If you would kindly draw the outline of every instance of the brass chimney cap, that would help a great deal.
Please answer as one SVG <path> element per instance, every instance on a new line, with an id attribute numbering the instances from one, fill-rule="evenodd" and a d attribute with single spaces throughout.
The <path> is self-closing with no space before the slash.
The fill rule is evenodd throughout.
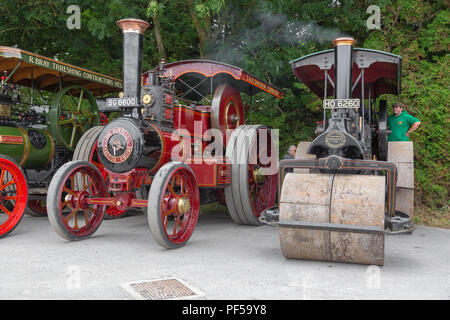
<path id="1" fill-rule="evenodd" d="M 333 44 L 336 46 L 341 45 L 353 45 L 355 41 L 355 39 L 351 37 L 340 37 L 333 40 Z"/>
<path id="2" fill-rule="evenodd" d="M 124 33 L 128 32 L 132 32 L 139 33 L 143 35 L 146 29 L 150 27 L 150 24 L 147 22 L 139 19 L 131 18 L 126 18 L 128 19 L 124 19 L 117 21 L 117 25 L 120 27 L 123 32 Z"/>

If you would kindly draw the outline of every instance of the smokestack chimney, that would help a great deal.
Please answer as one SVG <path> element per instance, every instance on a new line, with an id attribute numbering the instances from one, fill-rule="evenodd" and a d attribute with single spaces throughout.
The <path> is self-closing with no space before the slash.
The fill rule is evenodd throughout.
<path id="1" fill-rule="evenodd" d="M 350 37 L 341 37 L 332 41 L 335 46 L 335 99 L 346 99 L 351 98 L 352 74 L 352 47 L 355 40 Z"/>
<path id="2" fill-rule="evenodd" d="M 130 19 L 124 19 L 117 21 L 117 24 L 121 29 L 123 33 L 123 79 L 124 97 L 140 97 L 142 65 L 143 45 L 143 37 L 145 30 L 151 25 L 143 20 L 128 18 Z"/>

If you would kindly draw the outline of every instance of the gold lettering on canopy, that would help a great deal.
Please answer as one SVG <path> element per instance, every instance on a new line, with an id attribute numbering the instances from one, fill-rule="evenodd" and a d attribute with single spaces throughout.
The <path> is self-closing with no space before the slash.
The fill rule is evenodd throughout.
<path id="1" fill-rule="evenodd" d="M 121 88 L 123 87 L 121 82 L 116 80 L 93 73 L 80 69 L 75 68 L 68 65 L 56 62 L 51 60 L 47 60 L 43 58 L 29 55 L 22 53 L 22 59 L 26 62 L 49 69 L 65 74 L 92 81 L 111 86 Z"/>

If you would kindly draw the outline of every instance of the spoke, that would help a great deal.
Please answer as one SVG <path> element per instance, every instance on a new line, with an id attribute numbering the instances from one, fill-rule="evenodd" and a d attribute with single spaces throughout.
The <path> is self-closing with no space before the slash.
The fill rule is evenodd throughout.
<path id="1" fill-rule="evenodd" d="M 4 176 L 5 170 L 1 169 L 0 178 L 0 186 L 3 186 L 4 178 Z"/>
<path id="2" fill-rule="evenodd" d="M 180 181 L 181 179 L 180 184 L 180 193 L 183 194 L 184 193 L 183 190 L 183 178 L 184 177 L 180 176 Z"/>
<path id="3" fill-rule="evenodd" d="M 176 212 L 176 211 L 175 207 L 174 209 L 168 210 L 168 211 L 163 213 L 163 216 L 166 217 L 170 215 L 171 214 Z"/>
<path id="4" fill-rule="evenodd" d="M 184 227 L 183 220 L 181 216 L 179 216 L 179 223 L 180 229 L 183 229 Z"/>
<path id="5" fill-rule="evenodd" d="M 8 187 L 9 186 L 15 183 L 15 180 L 14 179 L 10 181 L 6 184 L 1 187 L 0 186 L 0 191 L 2 191 Z"/>
<path id="6" fill-rule="evenodd" d="M 173 230 L 173 235 L 177 234 L 176 233 L 177 226 L 179 226 L 179 230 L 182 230 L 184 228 L 184 224 L 183 224 L 181 215 L 178 215 L 176 219 L 175 224 Z"/>
<path id="7" fill-rule="evenodd" d="M 94 182 L 93 180 L 92 182 L 87 185 L 87 186 L 83 188 L 82 192 L 86 191 L 87 189 L 93 186 Z"/>
<path id="8" fill-rule="evenodd" d="M 73 107 L 72 109 L 73 106 L 70 101 L 68 97 L 67 96 L 63 96 L 62 100 L 64 100 L 66 104 L 66 105 L 71 113 L 73 114 L 74 112 Z"/>
<path id="9" fill-rule="evenodd" d="M 7 200 L 17 200 L 17 196 L 5 196 L 4 199 Z"/>
<path id="10" fill-rule="evenodd" d="M 64 191 L 74 196 L 75 196 L 77 195 L 76 191 L 73 191 L 69 189 L 65 186 L 63 187 L 63 191 Z"/>
<path id="11" fill-rule="evenodd" d="M 75 110 L 71 113 L 76 113 L 77 105 L 77 103 L 74 97 L 73 96 L 69 96 L 71 101 L 72 101 L 72 106 L 76 108 L 72 109 Z"/>
<path id="12" fill-rule="evenodd" d="M 70 201 L 66 201 L 62 203 L 61 204 L 61 211 L 62 211 L 64 207 L 69 205 L 70 203 Z"/>
<path id="13" fill-rule="evenodd" d="M 92 118 L 96 115 L 93 113 L 85 113 L 82 111 L 82 112 L 81 118 L 83 119 Z"/>
<path id="14" fill-rule="evenodd" d="M 66 119 L 58 121 L 58 125 L 65 125 L 71 123 L 73 124 L 74 122 L 75 121 L 71 118 L 67 119 Z"/>
<path id="15" fill-rule="evenodd" d="M 91 207 L 87 207 L 87 210 L 93 215 L 95 215 L 95 213 Z"/>
<path id="16" fill-rule="evenodd" d="M 79 230 L 78 224 L 77 215 L 76 213 L 73 215 L 74 219 L 74 225 L 73 229 L 77 230 L 78 228 Z"/>
<path id="17" fill-rule="evenodd" d="M 67 224 L 69 220 L 73 215 L 74 217 L 74 212 L 75 214 L 78 210 L 79 209 L 78 206 L 74 208 L 71 212 L 71 213 L 66 216 L 64 220 L 65 220 L 66 224 Z M 76 217 L 76 214 L 75 215 Z"/>
<path id="18" fill-rule="evenodd" d="M 180 216 L 177 216 L 173 230 L 172 234 L 175 235 L 176 233 L 176 229 L 178 225 L 180 220 Z"/>
<path id="19" fill-rule="evenodd" d="M 5 213 L 10 217 L 12 213 L 6 208 L 2 205 L 0 205 L 0 210 L 4 212 Z"/>
<path id="20" fill-rule="evenodd" d="M 88 210 L 84 210 L 85 224 L 88 225 L 89 223 L 89 212 Z"/>
<path id="21" fill-rule="evenodd" d="M 167 187 L 168 189 L 172 195 L 172 196 L 176 197 L 177 195 L 173 189 L 173 186 L 169 185 Z"/>
<path id="22" fill-rule="evenodd" d="M 72 130 L 72 133 L 69 146 L 72 147 L 73 147 L 73 146 L 75 142 L 76 131 L 77 126 L 74 122 L 74 126 Z"/>
<path id="23" fill-rule="evenodd" d="M 172 213 L 176 212 L 176 210 L 174 209 L 172 209 L 164 213 L 163 214 L 163 219 L 164 217 L 163 221 L 164 219 L 163 223 L 164 229 L 167 224 L 168 216 Z"/>
<path id="24" fill-rule="evenodd" d="M 84 90 L 81 90 L 79 99 L 77 108 L 77 112 L 80 112 L 82 100 L 83 98 Z"/>

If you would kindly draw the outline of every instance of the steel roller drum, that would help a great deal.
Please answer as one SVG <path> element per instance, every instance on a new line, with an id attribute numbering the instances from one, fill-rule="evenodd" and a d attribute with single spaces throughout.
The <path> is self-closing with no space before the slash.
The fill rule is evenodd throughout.
<path id="1" fill-rule="evenodd" d="M 384 224 L 385 202 L 385 176 L 308 173 L 288 173 L 284 180 L 280 200 L 279 232 L 280 236 L 280 244 L 283 255 L 289 258 L 380 265 L 384 265 Z"/>

